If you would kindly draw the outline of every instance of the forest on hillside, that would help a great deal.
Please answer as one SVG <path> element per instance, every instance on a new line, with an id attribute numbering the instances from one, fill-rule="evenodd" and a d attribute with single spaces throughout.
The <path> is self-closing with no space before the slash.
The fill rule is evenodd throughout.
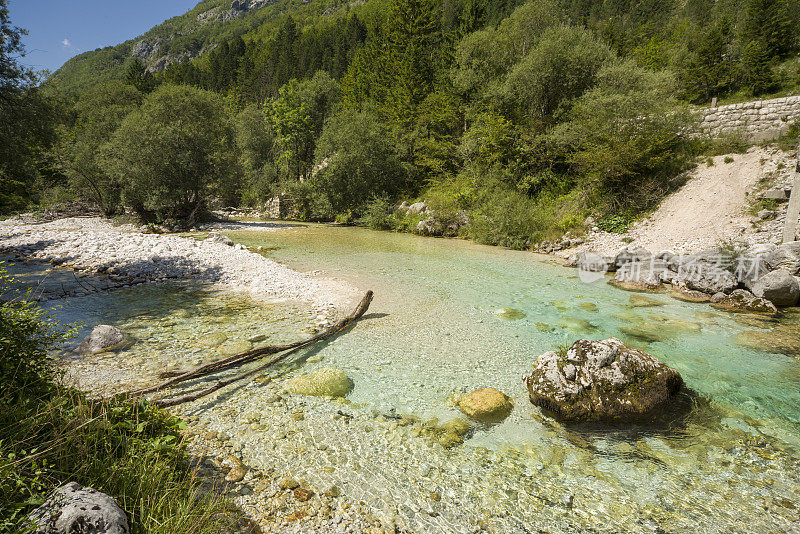
<path id="1" fill-rule="evenodd" d="M 39 205 L 81 200 L 97 205 L 108 217 L 129 211 L 148 221 L 178 226 L 212 206 L 260 206 L 277 195 L 290 200 L 293 217 L 413 230 L 421 218 L 393 210 L 400 201 L 425 199 L 445 233 L 460 233 L 481 242 L 522 248 L 580 226 L 589 215 L 610 231 L 624 226 L 680 184 L 682 174 L 712 142 L 697 136 L 689 104 L 705 104 L 712 98 L 743 98 L 793 90 L 800 86 L 800 0 L 593 1 L 589 0 L 373 0 L 325 15 L 294 17 L 291 12 L 220 42 L 211 52 L 153 74 L 141 60 L 129 60 L 122 79 L 108 79 L 75 93 L 39 80 L 17 64 L 20 44 L 4 40 L 2 84 L 0 148 L 0 210 L 7 213 Z M 3 32 L 13 31 L 4 0 L 0 0 Z"/>

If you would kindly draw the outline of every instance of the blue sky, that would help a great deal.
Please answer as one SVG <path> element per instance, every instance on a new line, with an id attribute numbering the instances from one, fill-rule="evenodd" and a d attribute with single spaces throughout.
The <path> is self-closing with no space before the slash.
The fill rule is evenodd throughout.
<path id="1" fill-rule="evenodd" d="M 23 63 L 37 70 L 47 69 L 54 71 L 70 58 L 83 52 L 117 44 L 140 35 L 152 27 L 171 17 L 184 13 L 196 5 L 198 0 L 10 0 L 8 3 L 12 24 L 28 30 L 29 34 L 24 40 L 27 51 Z"/>

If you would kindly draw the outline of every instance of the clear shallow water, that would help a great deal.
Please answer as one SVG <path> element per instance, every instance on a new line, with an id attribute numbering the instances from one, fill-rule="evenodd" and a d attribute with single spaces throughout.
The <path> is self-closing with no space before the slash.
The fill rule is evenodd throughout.
<path id="1" fill-rule="evenodd" d="M 377 295 L 369 312 L 387 315 L 367 321 L 326 350 L 326 364 L 343 366 L 361 378 L 350 399 L 374 403 L 382 408 L 403 407 L 429 415 L 447 415 L 442 401 L 453 391 L 495 386 L 514 398 L 523 413 L 529 403 L 519 377 L 530 372 L 539 354 L 582 338 L 601 339 L 614 336 L 655 355 L 680 371 L 688 386 L 723 409 L 737 411 L 762 423 L 761 431 L 774 434 L 798 446 L 800 440 L 800 358 L 751 351 L 735 344 L 735 333 L 754 328 L 737 323 L 730 314 L 716 313 L 708 305 L 679 302 L 665 294 L 646 295 L 663 306 L 631 307 L 632 293 L 615 289 L 602 281 L 586 285 L 577 279 L 575 270 L 556 265 L 544 256 L 476 245 L 468 242 L 373 232 L 364 229 L 308 226 L 276 233 L 232 232 L 231 238 L 248 246 L 261 245 L 272 249 L 263 254 L 299 270 L 323 270 L 323 276 L 338 276 L 363 289 L 373 289 Z M 527 437 L 523 428 L 510 432 L 495 428 L 498 439 L 516 441 Z M 524 313 L 524 318 L 506 321 L 498 311 L 507 307 Z M 641 340 L 655 335 L 669 338 L 649 343 Z"/>
<path id="2" fill-rule="evenodd" d="M 282 369 L 268 386 L 251 385 L 215 401 L 186 407 L 212 429 L 229 434 L 249 464 L 306 478 L 319 489 L 335 482 L 346 496 L 388 515 L 400 515 L 416 531 L 473 531 L 478 525 L 496 532 L 554 531 L 785 532 L 798 527 L 797 497 L 800 493 L 800 369 L 797 358 L 751 351 L 735 345 L 734 336 L 747 327 L 705 305 L 684 304 L 665 295 L 649 295 L 664 306 L 630 307 L 632 294 L 601 283 L 583 285 L 572 270 L 550 263 L 545 257 L 452 241 L 345 228 L 308 226 L 280 232 L 230 232 L 235 242 L 268 248 L 264 254 L 297 269 L 342 278 L 362 290 L 374 289 L 376 296 L 367 318 L 294 369 Z M 314 315 L 299 307 L 263 303 L 197 286 L 158 284 L 57 301 L 55 312 L 62 320 L 117 324 L 138 341 L 121 353 L 77 359 L 74 366 L 86 389 L 150 383 L 158 371 L 212 359 L 259 333 L 271 344 L 304 336 Z M 581 338 L 602 338 L 617 336 L 654 354 L 680 371 L 686 382 L 703 399 L 689 417 L 662 429 L 566 429 L 531 405 L 520 378 L 532 368 L 538 354 Z M 447 451 L 387 419 L 368 414 L 408 414 L 445 421 L 461 415 L 446 402 L 451 393 L 493 386 L 513 397 L 516 407 L 505 423 L 476 430 L 464 445 Z M 354 381 L 348 425 L 338 418 L 342 404 L 290 396 L 276 404 L 284 377 L 329 365 L 341 367 Z M 247 424 L 252 410 L 264 414 L 259 425 Z M 425 495 L 434 490 L 442 495 L 434 504 Z M 304 422 L 288 417 L 304 409 Z M 652 344 L 641 340 L 668 335 Z"/>

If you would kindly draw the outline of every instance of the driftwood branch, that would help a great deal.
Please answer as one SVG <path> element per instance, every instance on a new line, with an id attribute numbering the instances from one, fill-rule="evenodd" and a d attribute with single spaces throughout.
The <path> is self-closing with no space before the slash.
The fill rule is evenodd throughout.
<path id="1" fill-rule="evenodd" d="M 373 298 L 373 291 L 368 291 L 352 313 L 327 329 L 307 339 L 290 344 L 267 346 L 254 349 L 209 363 L 188 371 L 182 372 L 157 385 L 130 392 L 120 393 L 115 397 L 136 397 L 166 389 L 186 381 L 192 380 L 224 370 L 238 367 L 272 354 L 286 353 L 271 360 L 259 368 L 230 379 L 219 382 L 213 386 L 200 392 L 171 400 L 165 399 L 154 401 L 157 406 L 171 406 L 199 398 L 230 384 L 259 372 L 299 350 L 326 339 L 344 330 L 364 315 L 368 309 Z M 184 398 L 181 402 L 174 402 Z"/>
<path id="2" fill-rule="evenodd" d="M 305 347 L 298 347 L 272 359 L 268 362 L 254 369 L 228 379 L 222 380 L 211 386 L 197 392 L 173 398 L 159 399 L 152 401 L 152 404 L 162 408 L 173 406 L 193 401 L 210 394 L 229 385 L 259 373 L 274 364 L 299 351 Z"/>

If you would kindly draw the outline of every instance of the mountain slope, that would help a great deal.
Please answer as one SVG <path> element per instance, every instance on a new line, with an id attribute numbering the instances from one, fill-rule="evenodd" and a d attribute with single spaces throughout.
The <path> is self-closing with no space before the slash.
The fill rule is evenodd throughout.
<path id="1" fill-rule="evenodd" d="M 115 46 L 103 48 L 81 54 L 71 59 L 52 75 L 50 81 L 66 92 L 80 91 L 96 84 L 124 77 L 125 65 L 128 60 L 135 57 L 142 59 L 151 71 L 161 71 L 174 62 L 183 62 L 202 55 L 215 48 L 221 43 L 256 30 L 262 33 L 270 22 L 276 21 L 289 14 L 301 21 L 310 16 L 327 14 L 347 3 L 339 0 L 204 0 L 185 14 L 172 18 L 153 28 L 141 36 Z"/>

